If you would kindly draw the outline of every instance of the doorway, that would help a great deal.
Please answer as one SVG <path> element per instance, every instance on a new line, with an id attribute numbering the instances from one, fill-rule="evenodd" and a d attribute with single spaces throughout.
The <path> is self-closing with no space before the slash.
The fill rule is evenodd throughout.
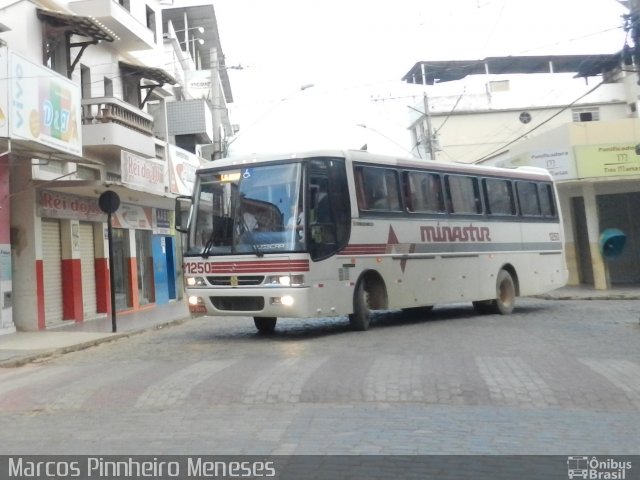
<path id="1" fill-rule="evenodd" d="M 138 292 L 139 304 L 144 305 L 155 302 L 155 293 L 153 269 L 152 236 L 152 232 L 145 230 L 136 230 L 135 235 L 137 267 Z"/>
<path id="2" fill-rule="evenodd" d="M 112 232 L 113 250 L 114 257 L 113 261 L 114 275 L 114 286 L 116 311 L 129 309 L 133 306 L 131 297 L 129 271 L 129 258 L 131 257 L 129 246 L 129 231 L 125 229 L 120 229 L 114 228 Z"/>
<path id="3" fill-rule="evenodd" d="M 581 197 L 571 197 L 571 206 L 573 214 L 574 236 L 576 244 L 579 279 L 581 284 L 585 284 L 594 285 L 594 279 L 587 226 L 584 199 Z"/>

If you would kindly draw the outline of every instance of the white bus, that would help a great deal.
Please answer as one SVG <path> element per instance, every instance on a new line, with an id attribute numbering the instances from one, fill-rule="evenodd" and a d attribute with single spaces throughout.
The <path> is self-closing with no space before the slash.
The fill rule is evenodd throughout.
<path id="1" fill-rule="evenodd" d="M 189 308 L 192 315 L 250 316 L 259 332 L 272 332 L 279 317 L 309 318 L 348 315 L 353 330 L 368 330 L 373 309 L 430 309 L 435 304 L 469 301 L 480 312 L 512 313 L 516 296 L 539 294 L 563 286 L 568 278 L 563 249 L 562 226 L 555 187 L 548 171 L 532 168 L 507 169 L 461 164 L 428 162 L 373 154 L 362 151 L 315 151 L 282 155 L 221 159 L 197 170 L 193 196 L 179 198 L 176 204 L 176 228 L 185 233 L 184 272 Z"/>

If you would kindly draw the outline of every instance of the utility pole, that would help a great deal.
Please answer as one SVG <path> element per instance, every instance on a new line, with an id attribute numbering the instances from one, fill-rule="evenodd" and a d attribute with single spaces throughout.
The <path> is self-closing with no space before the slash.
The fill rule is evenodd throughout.
<path id="1" fill-rule="evenodd" d="M 632 53 L 633 63 L 635 68 L 638 72 L 639 77 L 638 84 L 640 84 L 640 9 L 640 0 L 628 0 L 628 6 L 630 11 L 629 15 L 625 17 L 627 21 L 625 29 L 631 32 L 631 38 L 633 42 Z"/>
<path id="2" fill-rule="evenodd" d="M 435 160 L 435 150 L 434 146 L 431 119 L 428 100 L 428 96 L 425 90 L 423 94 L 423 103 L 425 112 L 426 120 L 427 131 L 425 133 L 423 141 L 427 150 L 428 150 L 430 156 L 430 160 Z"/>
<path id="3" fill-rule="evenodd" d="M 428 97 L 426 90 L 426 70 L 425 65 L 423 62 L 421 65 L 421 70 L 424 89 L 423 98 L 424 111 L 426 122 L 426 131 L 424 135 L 423 142 L 426 149 L 429 152 L 430 160 L 435 161 L 435 153 L 433 133 L 431 122 L 431 118 L 429 106 Z"/>

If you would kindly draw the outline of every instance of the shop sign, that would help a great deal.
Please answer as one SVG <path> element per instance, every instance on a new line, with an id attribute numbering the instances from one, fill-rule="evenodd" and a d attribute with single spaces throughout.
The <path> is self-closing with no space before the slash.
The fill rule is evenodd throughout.
<path id="1" fill-rule="evenodd" d="M 149 158 L 145 158 L 126 151 L 121 151 L 121 161 L 122 183 L 136 187 L 145 191 L 160 194 L 165 194 L 165 178 L 166 174 L 164 162 Z"/>
<path id="2" fill-rule="evenodd" d="M 102 222 L 106 221 L 106 216 L 100 208 L 96 198 L 84 197 L 44 190 L 39 192 L 38 206 L 37 210 L 40 217 L 46 217 L 66 219 L 73 219 Z"/>
<path id="3" fill-rule="evenodd" d="M 121 204 L 118 210 L 112 214 L 112 223 L 114 228 L 123 228 L 153 230 L 153 208 L 126 204 Z"/>
<path id="4" fill-rule="evenodd" d="M 196 70 L 194 71 L 190 71 L 184 72 L 187 74 L 186 83 L 186 89 L 190 97 L 196 99 L 210 99 L 212 96 L 212 70 Z"/>
<path id="5" fill-rule="evenodd" d="M 172 235 L 173 233 L 172 228 L 173 212 L 169 210 L 156 208 L 155 211 L 155 224 L 154 233 L 164 235 Z"/>
<path id="6" fill-rule="evenodd" d="M 169 164 L 170 192 L 175 194 L 184 195 L 192 195 L 195 182 L 195 176 L 197 168 L 201 166 L 202 160 L 198 156 L 193 154 L 173 145 L 169 145 Z"/>
<path id="7" fill-rule="evenodd" d="M 556 150 L 539 150 L 525 153 L 509 159 L 497 163 L 497 166 L 504 167 L 530 166 L 547 169 L 555 180 L 567 180 L 577 178 L 576 167 L 573 152 L 569 149 L 560 149 Z"/>
<path id="8" fill-rule="evenodd" d="M 9 88 L 0 90 L 9 93 L 11 101 L 8 118 L 10 138 L 32 141 L 78 156 L 82 156 L 81 95 L 79 86 L 48 68 L 33 63 L 10 51 L 8 57 L 8 74 L 0 74 L 1 78 L 8 78 Z M 7 114 L 0 99 L 0 105 L 6 118 Z"/>
<path id="9" fill-rule="evenodd" d="M 627 143 L 625 144 L 587 145 L 578 146 L 574 147 L 578 173 L 579 178 L 602 177 L 623 176 L 640 175 L 640 156 L 635 153 L 636 143 Z"/>

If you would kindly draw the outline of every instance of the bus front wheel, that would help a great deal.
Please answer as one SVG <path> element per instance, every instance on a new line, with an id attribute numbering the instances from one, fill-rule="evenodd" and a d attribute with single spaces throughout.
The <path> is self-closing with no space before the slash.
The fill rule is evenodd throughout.
<path id="1" fill-rule="evenodd" d="M 360 331 L 364 331 L 368 329 L 370 325 L 371 311 L 370 307 L 369 294 L 365 286 L 364 280 L 360 280 L 357 285 L 354 294 L 354 301 L 353 305 L 354 313 L 349 315 L 349 321 L 353 330 Z"/>
<path id="2" fill-rule="evenodd" d="M 273 333 L 275 329 L 277 318 L 275 317 L 254 317 L 254 322 L 257 329 L 260 333 Z"/>

